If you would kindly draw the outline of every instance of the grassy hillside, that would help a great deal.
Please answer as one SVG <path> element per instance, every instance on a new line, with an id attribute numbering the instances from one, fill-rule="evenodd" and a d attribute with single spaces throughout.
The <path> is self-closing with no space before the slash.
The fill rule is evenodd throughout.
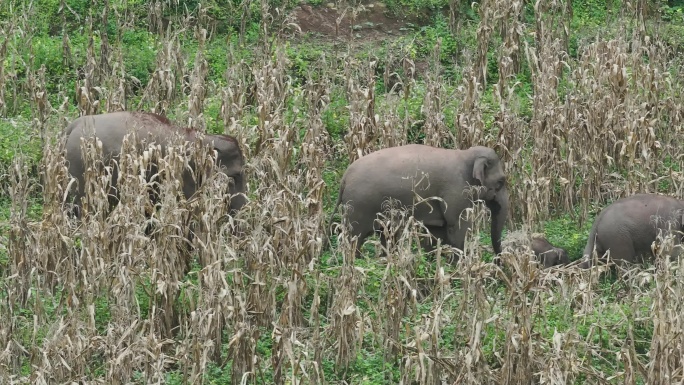
<path id="1" fill-rule="evenodd" d="M 455 251 L 444 246 L 429 254 L 416 247 L 425 230 L 400 209 L 383 213 L 384 225 L 402 235 L 384 250 L 379 241 L 368 242 L 358 260 L 343 228 L 335 226 L 330 249 L 322 249 L 343 171 L 358 157 L 379 149 L 413 142 L 458 149 L 478 145 L 493 147 L 504 162 L 513 204 L 507 231 L 541 232 L 576 259 L 581 255 L 593 217 L 610 201 L 639 192 L 657 192 L 682 197 L 682 80 L 683 5 L 679 2 L 457 1 L 387 0 L 383 2 L 224 2 L 40 0 L 29 2 L 10 0 L 0 3 L 0 344 L 0 383 L 277 383 L 530 384 L 676 383 L 682 380 L 681 312 L 684 265 L 668 255 L 673 239 L 662 238 L 657 263 L 628 271 L 579 270 L 572 267 L 541 270 L 526 247 L 511 242 L 502 255 L 503 267 L 491 263 L 488 210 L 478 206 L 471 214 L 476 224 L 457 263 L 447 262 Z M 76 116 L 124 109 L 152 111 L 201 131 L 236 135 L 245 154 L 249 202 L 234 218 L 227 214 L 225 181 L 213 177 L 193 200 L 181 199 L 177 184 L 184 159 L 167 157 L 160 204 L 149 219 L 144 212 L 146 182 L 138 176 L 145 155 L 132 151 L 121 165 L 121 204 L 110 208 L 105 199 L 106 172 L 87 176 L 89 213 L 80 222 L 68 216 L 64 200 L 72 186 L 63 160 L 61 131 Z M 84 142 L 84 150 L 97 164 L 97 148 Z M 211 161 L 205 153 L 189 151 L 196 161 Z"/>

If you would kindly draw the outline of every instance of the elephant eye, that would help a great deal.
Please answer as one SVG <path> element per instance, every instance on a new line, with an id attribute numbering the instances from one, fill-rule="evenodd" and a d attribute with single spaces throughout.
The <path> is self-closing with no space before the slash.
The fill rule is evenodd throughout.
<path id="1" fill-rule="evenodd" d="M 506 182 L 502 179 L 498 181 L 496 185 L 496 190 L 499 190 L 503 188 L 505 183 Z"/>

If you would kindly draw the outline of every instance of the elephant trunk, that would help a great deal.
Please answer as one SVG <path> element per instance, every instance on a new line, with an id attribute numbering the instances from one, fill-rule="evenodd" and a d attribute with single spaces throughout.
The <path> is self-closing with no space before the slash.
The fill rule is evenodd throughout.
<path id="1" fill-rule="evenodd" d="M 561 265 L 565 265 L 570 263 L 570 260 L 568 254 L 566 250 L 562 248 L 556 248 L 556 250 L 559 256 L 559 262 Z"/>
<path id="2" fill-rule="evenodd" d="M 509 195 L 507 190 L 504 186 L 497 194 L 497 198 L 488 202 L 487 205 L 491 212 L 491 238 L 495 256 L 502 252 L 501 242 L 503 229 L 508 217 L 509 205 Z"/>

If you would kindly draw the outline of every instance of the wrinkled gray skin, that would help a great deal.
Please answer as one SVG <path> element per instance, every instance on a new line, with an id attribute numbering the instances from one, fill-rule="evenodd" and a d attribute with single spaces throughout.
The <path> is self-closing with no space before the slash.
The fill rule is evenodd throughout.
<path id="1" fill-rule="evenodd" d="M 599 260 L 608 250 L 612 260 L 617 263 L 622 261 L 638 263 L 653 259 L 652 243 L 657 239 L 659 229 L 668 230 L 668 222 L 676 222 L 672 229 L 682 231 L 682 215 L 684 211 L 684 201 L 658 194 L 639 194 L 620 199 L 603 209 L 596 219 L 590 231 L 588 241 L 584 251 L 585 261 L 578 266 L 585 268 L 591 267 L 592 263 L 591 257 L 595 246 Z M 677 243 L 681 241 L 682 236 L 678 235 Z"/>
<path id="2" fill-rule="evenodd" d="M 167 118 L 151 113 L 121 111 L 97 115 L 83 116 L 76 119 L 68 125 L 65 131 L 66 138 L 66 157 L 69 173 L 78 180 L 78 186 L 75 193 L 76 215 L 80 216 L 81 198 L 84 194 L 84 164 L 81 153 L 81 138 L 94 133 L 102 143 L 103 154 L 105 165 L 112 159 L 118 161 L 124 137 L 132 129 L 137 131 L 138 141 L 138 148 L 142 149 L 153 142 L 161 144 L 163 154 L 168 141 L 175 132 L 179 132 L 189 141 L 193 141 L 195 137 L 195 131 L 175 126 Z M 234 179 L 229 188 L 230 194 L 245 193 L 245 182 L 243 172 L 244 159 L 238 144 L 234 138 L 227 135 L 212 135 L 206 134 L 204 138 L 204 145 L 212 143 L 217 153 L 216 161 L 220 171 Z M 183 173 L 183 193 L 188 199 L 198 189 L 189 170 Z M 241 194 L 233 196 L 230 203 L 233 214 L 246 203 L 246 198 Z M 116 202 L 116 182 L 118 175 L 118 170 L 114 167 L 112 178 L 112 188 L 109 195 L 114 198 L 112 203 Z M 140 143 L 144 140 L 146 144 Z"/>
<path id="3" fill-rule="evenodd" d="M 413 185 L 421 179 L 421 173 L 428 173 L 428 180 L 422 181 L 414 191 L 423 198 L 440 197 L 445 201 L 430 200 L 430 205 L 424 202 L 415 206 L 414 216 L 442 238 L 446 244 L 463 250 L 466 231 L 472 224 L 459 218 L 464 209 L 472 207 L 472 201 L 467 191 L 469 186 L 484 186 L 473 198 L 484 200 L 491 212 L 491 237 L 495 254 L 501 253 L 501 234 L 508 215 L 509 199 L 504 172 L 499 158 L 493 149 L 482 147 L 472 147 L 466 150 L 452 150 L 414 144 L 384 149 L 371 153 L 357 160 L 349 166 L 342 179 L 338 199 L 333 216 L 341 202 L 351 205 L 347 218 L 351 228 L 351 236 L 358 236 L 358 248 L 376 229 L 374 225 L 376 214 L 383 211 L 383 201 L 390 197 L 399 201 L 408 208 L 414 203 Z"/>
<path id="4" fill-rule="evenodd" d="M 545 238 L 538 236 L 530 237 L 530 247 L 534 252 L 536 257 L 538 258 L 545 268 L 560 265 L 564 265 L 569 263 L 569 258 L 566 250 L 554 246 Z"/>

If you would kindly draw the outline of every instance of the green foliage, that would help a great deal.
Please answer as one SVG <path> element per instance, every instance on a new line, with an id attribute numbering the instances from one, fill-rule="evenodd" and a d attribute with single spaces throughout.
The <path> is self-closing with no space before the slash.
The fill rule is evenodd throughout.
<path id="1" fill-rule="evenodd" d="M 675 52 L 681 53 L 684 49 L 684 25 L 670 24 L 663 24 L 662 29 L 662 36 L 665 41 L 673 48 Z M 683 12 L 681 8 L 678 13 Z"/>
<path id="2" fill-rule="evenodd" d="M 349 126 L 349 112 L 347 108 L 348 103 L 342 89 L 334 88 L 330 98 L 331 101 L 327 109 L 323 112 L 321 117 L 326 129 L 333 139 L 336 140 L 342 139 Z"/>
<path id="3" fill-rule="evenodd" d="M 47 90 L 49 94 L 55 94 L 61 91 L 65 91 L 73 93 L 75 82 L 75 72 L 64 63 L 64 57 L 61 37 L 39 36 L 33 38 L 32 43 L 32 52 L 25 50 L 23 60 L 26 64 L 30 62 L 30 55 L 34 54 L 34 60 L 32 70 L 37 71 L 41 66 L 45 66 L 46 71 L 45 76 Z M 73 50 L 74 62 L 82 62 L 79 50 Z M 77 47 L 79 42 L 76 42 Z"/>
<path id="4" fill-rule="evenodd" d="M 44 65 L 46 70 L 46 85 L 48 93 L 52 97 L 55 104 L 61 103 L 61 100 L 54 99 L 60 91 L 71 97 L 75 97 L 75 86 L 78 75 L 77 68 L 81 68 L 86 59 L 88 40 L 84 35 L 76 34 L 70 37 L 72 63 L 65 63 L 62 38 L 57 36 L 37 36 L 32 39 L 32 51 L 24 52 L 23 62 L 29 63 L 29 55 L 34 54 L 33 68 L 34 72 Z M 157 46 L 153 35 L 145 31 L 129 30 L 122 34 L 122 46 L 117 48 L 123 50 L 123 59 L 127 74 L 139 80 L 143 86 L 148 82 L 151 73 L 155 67 Z M 98 35 L 94 35 L 94 51 L 97 58 L 99 58 L 101 40 Z M 114 40 L 109 44 L 117 44 Z"/>
<path id="5" fill-rule="evenodd" d="M 681 24 L 684 22 L 684 1 L 671 1 L 670 4 L 662 4 L 660 9 L 663 21 L 666 21 Z"/>
<path id="6" fill-rule="evenodd" d="M 54 99 L 60 91 L 72 97 L 77 75 L 74 68 L 84 63 L 87 43 L 82 20 L 68 13 L 73 64 L 63 64 L 61 26 L 52 21 L 62 19 L 58 12 L 59 0 L 39 0 L 34 3 L 36 27 L 30 50 L 22 51 L 22 59 L 28 62 L 31 49 L 34 55 L 33 71 L 45 65 L 49 93 Z M 476 28 L 470 25 L 460 31 L 456 38 L 450 31 L 446 17 L 439 13 L 430 25 L 421 28 L 412 39 L 402 40 L 404 53 L 412 59 L 430 59 L 436 42 L 441 39 L 442 48 L 440 58 L 449 79 L 458 82 L 460 74 L 453 66 L 460 51 L 476 45 Z M 133 10 L 138 20 L 138 28 L 122 31 L 122 50 L 127 74 L 146 84 L 155 66 L 159 38 L 146 30 L 147 1 L 131 0 L 125 6 L 123 1 L 115 1 L 111 6 Z M 601 342 L 606 349 L 612 348 L 601 334 L 600 328 L 610 328 L 612 337 L 627 339 L 631 327 L 639 355 L 647 350 L 653 327 L 651 320 L 636 320 L 639 310 L 651 306 L 644 297 L 636 310 L 620 305 L 603 312 L 587 315 L 578 326 L 581 336 L 588 337 L 591 325 L 599 325 L 599 333 L 592 334 L 593 342 Z M 25 154 L 31 164 L 38 164 L 42 153 L 39 142 L 30 122 L 20 119 L 0 121 L 0 170 L 4 170 L 18 154 Z M 400 378 L 397 364 L 385 362 L 382 349 L 371 349 L 373 336 L 367 334 L 362 349 L 357 352 L 357 359 L 346 373 L 347 382 L 376 384 L 395 383 Z M 605 3 L 597 0 L 582 0 L 574 4 L 570 50 L 575 54 L 580 41 L 600 30 L 620 2 Z M 570 213 L 553 213 L 554 218 L 543 225 L 544 233 L 552 244 L 566 249 L 572 259 L 580 258 L 592 220 L 579 227 Z M 549 301 L 534 318 L 535 330 L 548 341 L 556 330 L 562 332 L 576 326 L 578 322 L 572 308 Z M 287 75 L 294 77 L 296 88 L 315 68 L 315 63 L 325 51 L 326 46 L 314 44 L 287 45 L 287 54 L 292 64 Z M 322 116 L 326 129 L 335 141 L 342 141 L 349 126 L 348 102 L 342 87 L 333 87 L 330 104 Z M 357 305 L 377 318 L 372 311 L 380 295 L 383 267 L 379 260 L 359 259 L 355 265 L 367 275 L 363 295 Z M 215 0 L 201 3 L 209 9 L 209 16 L 218 22 L 218 31 L 231 31 L 230 42 L 236 42 L 240 15 L 238 1 L 231 0 L 227 6 Z M 205 56 L 209 65 L 209 81 L 225 84 L 224 73 L 228 67 L 225 36 L 217 36 L 207 42 Z M 329 212 L 336 201 L 341 177 L 349 162 L 343 154 L 331 154 L 322 177 L 328 187 L 325 208 Z M 492 92 L 492 83 L 497 81 L 497 42 L 493 42 L 487 55 L 488 87 L 482 97 L 485 125 L 491 129 L 493 117 L 497 112 Z M 396 11 L 427 13 L 447 7 L 446 0 L 387 0 L 388 6 Z M 511 82 L 519 82 L 515 92 L 522 116 L 531 117 L 532 79 L 524 64 L 523 69 Z M 419 81 L 409 97 L 403 101 L 399 113 L 410 121 L 421 121 L 425 84 Z M 505 332 L 492 323 L 485 325 L 484 345 L 486 358 L 496 362 L 494 354 L 506 337 Z M 5 269 L 10 260 L 5 244 L 8 224 L 10 201 L 0 199 L 0 270 Z M 220 99 L 213 94 L 206 102 L 205 114 L 210 132 L 223 132 L 220 116 Z M 210 364 L 203 380 L 209 384 L 228 383 L 231 379 L 231 364 L 223 366 Z M 151 300 L 145 289 L 154 292 L 154 285 L 146 281 L 136 286 L 136 299 L 142 315 L 149 318 Z M 273 345 L 270 328 L 261 330 L 256 348 L 261 360 L 270 358 Z M 684 40 L 684 28 L 671 22 L 662 27 L 671 45 L 679 48 Z M 257 40 L 260 14 L 257 2 L 252 2 L 253 12 L 247 27 L 247 40 Z M 682 18 L 682 2 L 671 2 L 662 8 L 663 19 L 675 22 Z M 105 325 L 111 316 L 106 299 L 95 301 L 95 316 L 98 326 Z M 435 265 L 430 257 L 421 257 L 416 268 L 419 279 L 434 276 Z M 31 333 L 32 312 L 18 311 L 17 326 L 24 333 Z M 68 4 L 79 15 L 87 14 L 92 6 L 90 0 L 68 0 Z M 331 357 L 323 357 L 323 371 L 333 382 L 340 376 Z M 340 263 L 327 252 L 320 260 L 330 278 L 337 274 L 334 267 Z M 197 45 L 188 37 L 182 45 L 190 70 Z M 451 342 L 460 324 L 445 325 L 440 343 Z M 320 314 L 327 314 L 329 286 L 321 284 Z M 421 124 L 414 124 L 409 134 L 410 142 L 422 142 L 423 134 Z M 366 57 L 377 56 L 382 60 L 387 48 L 375 46 L 358 55 Z M 594 366 L 613 373 L 619 363 L 596 360 Z M 42 204 L 38 200 L 30 205 L 30 217 L 37 220 L 42 212 Z M 288 125 L 296 125 L 303 117 L 292 112 L 291 104 L 286 115 Z M 605 290 L 599 293 L 601 300 L 610 301 L 616 297 L 616 292 Z M 167 16 L 175 17 L 184 11 L 183 7 L 167 8 Z M 170 383 L 183 383 L 183 375 L 172 373 L 167 378 Z M 239 59 L 249 60 L 252 51 L 247 48 L 236 53 Z M 0 5 L 0 21 L 7 17 L 9 1 Z M 455 108 L 445 108 L 446 122 L 453 122 Z M 272 371 L 266 371 L 259 380 L 265 383 L 273 382 Z M 491 244 L 488 228 L 479 237 L 484 244 Z M 420 303 L 419 314 L 427 314 L 429 303 Z M 20 342 L 29 347 L 31 335 L 24 334 Z M 198 0 L 184 4 L 192 11 L 200 4 Z M 183 291 L 181 300 L 191 301 L 191 291 Z M 678 162 L 669 159 L 664 162 L 669 167 L 678 167 Z M 45 331 L 39 331 L 35 344 L 39 346 Z M 95 53 L 99 55 L 99 36 L 95 35 Z M 247 114 L 244 121 L 253 125 L 255 117 Z M 279 302 L 286 293 L 280 287 L 277 294 Z M 196 283 L 197 274 L 190 274 L 187 281 Z M 311 303 L 313 294 L 309 290 L 305 308 Z M 365 244 L 366 255 L 370 255 L 373 245 Z M 316 283 L 307 275 L 307 285 L 311 287 Z M 53 309 L 48 309 L 48 317 L 56 317 Z M 467 17 L 476 18 L 470 6 Z M 382 103 L 382 93 L 378 92 L 378 103 Z M 31 372 L 28 362 L 24 374 Z M 307 0 L 313 5 L 322 0 Z M 503 287 L 496 295 L 506 294 Z M 107 32 L 114 33 L 110 23 Z M 92 11 L 97 16 L 97 5 Z M 455 106 L 459 101 L 448 101 Z M 564 85 L 561 78 L 561 96 Z M 193 272 L 200 268 L 196 263 Z M 487 252 L 485 259 L 492 259 Z"/>
<path id="7" fill-rule="evenodd" d="M 413 122 L 408 130 L 407 137 L 409 143 L 423 143 L 425 135 L 423 131 L 423 118 L 422 105 L 426 90 L 425 83 L 417 83 L 412 89 L 410 97 L 404 99 L 399 108 L 399 116 L 402 121 L 408 118 L 409 122 Z"/>
<path id="8" fill-rule="evenodd" d="M 431 56 L 438 41 L 441 40 L 440 60 L 444 63 L 452 63 L 457 53 L 458 45 L 456 40 L 449 30 L 448 21 L 444 15 L 438 14 L 434 19 L 433 24 L 422 27 L 416 37 L 417 56 L 422 57 L 429 57 Z"/>
<path id="9" fill-rule="evenodd" d="M 128 75 L 138 79 L 143 87 L 148 83 L 150 76 L 156 65 L 156 53 L 158 48 L 156 44 L 157 39 L 154 35 L 146 31 L 138 30 L 127 30 L 122 35 L 122 48 L 124 64 Z"/>
<path id="10" fill-rule="evenodd" d="M 207 43 L 204 54 L 207 61 L 209 70 L 208 75 L 209 79 L 219 84 L 225 84 L 225 73 L 228 67 L 226 51 L 228 49 L 226 41 L 219 39 L 215 39 L 208 42 Z"/>
<path id="11" fill-rule="evenodd" d="M 575 260 L 581 258 L 588 238 L 589 231 L 593 222 L 593 218 L 582 225 L 582 227 L 578 227 L 576 220 L 566 213 L 555 219 L 548 221 L 544 224 L 544 233 L 549 242 L 558 247 L 564 248 L 567 252 L 571 260 Z"/>
<path id="12" fill-rule="evenodd" d="M 421 14 L 432 13 L 449 6 L 449 0 L 384 0 L 385 4 L 390 11 L 396 14 Z"/>
<path id="13" fill-rule="evenodd" d="M 361 384 L 376 385 L 392 383 L 398 383 L 400 378 L 400 372 L 398 367 L 384 360 L 384 351 L 380 350 L 369 351 L 365 350 L 360 350 L 357 355 L 356 359 L 350 367 L 345 373 L 345 382 L 351 384 Z M 335 364 L 333 360 L 327 359 L 323 361 L 323 368 L 326 378 L 335 378 L 339 377 L 339 371 L 335 370 Z"/>
<path id="14" fill-rule="evenodd" d="M 207 125 L 206 129 L 207 133 L 214 134 L 224 134 L 224 125 L 223 121 L 221 117 L 221 106 L 222 100 L 218 97 L 209 97 L 206 101 L 204 116 Z"/>
<path id="15" fill-rule="evenodd" d="M 299 45 L 294 45 L 287 43 L 286 48 L 287 55 L 290 62 L 290 70 L 295 80 L 295 84 L 299 85 L 303 83 L 311 73 L 315 76 L 314 66 L 324 54 L 323 47 L 318 46 L 313 44 L 309 45 L 305 44 Z"/>
<path id="16" fill-rule="evenodd" d="M 326 205 L 331 214 L 338 197 L 340 184 L 343 174 L 348 166 L 349 165 L 348 160 L 340 160 L 328 161 L 325 169 L 323 172 L 323 179 L 327 188 L 326 198 L 328 201 Z M 329 216 L 326 216 L 326 230 L 330 225 L 329 220 L 330 220 Z M 333 220 L 339 220 L 338 218 Z"/>
<path id="17" fill-rule="evenodd" d="M 632 331 L 635 337 L 634 342 L 638 354 L 644 354 L 644 349 L 648 349 L 653 329 L 652 320 L 647 319 L 635 321 L 636 315 L 630 307 L 620 304 L 616 304 L 601 312 L 593 312 L 577 319 L 577 329 L 582 337 L 607 349 L 610 348 L 611 341 L 609 337 L 624 341 L 632 337 L 628 333 Z M 611 355 L 603 355 L 589 358 L 593 367 L 602 369 L 606 371 L 613 371 L 617 368 L 622 368 L 623 363 Z M 615 285 L 611 286 L 605 285 L 609 288 L 603 290 L 602 297 L 605 301 L 610 301 L 609 297 L 618 294 L 614 292 Z M 639 299 L 642 308 L 648 309 L 648 297 L 642 295 Z"/>
<path id="18" fill-rule="evenodd" d="M 603 21 L 605 21 L 612 9 L 610 3 L 618 3 L 618 1 L 613 2 L 609 2 L 598 0 L 582 0 L 578 1 L 574 1 L 572 5 L 573 7 L 573 17 L 574 21 L 595 25 Z"/>
<path id="19" fill-rule="evenodd" d="M 610 18 L 618 13 L 623 5 L 621 1 L 613 1 L 609 2 L 598 0 L 580 0 L 572 3 L 573 15 L 571 23 L 571 30 L 575 32 L 570 37 L 570 44 L 576 50 L 577 46 L 577 42 L 572 40 L 580 39 L 588 35 L 595 36 L 597 32 L 602 30 L 607 25 Z M 571 50 L 570 55 L 577 53 Z"/>
<path id="20" fill-rule="evenodd" d="M 9 0 L 0 3 L 0 20 L 9 20 L 19 15 L 26 15 L 31 22 L 29 26 L 36 35 L 56 35 L 62 28 L 61 21 L 60 4 L 61 0 L 38 0 L 29 2 L 18 0 Z M 64 10 L 67 23 L 72 27 L 83 23 L 83 19 L 74 15 L 87 15 L 92 1 L 88 0 L 67 0 L 66 3 L 73 13 L 66 9 Z"/>
<path id="21" fill-rule="evenodd" d="M 8 265 L 10 260 L 8 250 L 7 248 L 8 240 L 5 235 L 9 233 L 10 228 L 9 223 L 11 202 L 9 198 L 10 197 L 0 196 L 0 272 L 8 270 Z M 4 294 L 1 290 L 0 295 Z"/>
<path id="22" fill-rule="evenodd" d="M 12 162 L 15 157 L 22 154 L 27 157 L 30 166 L 36 167 L 42 156 L 41 142 L 38 138 L 39 133 L 36 133 L 29 121 L 19 118 L 15 119 L 0 119 L 0 166 L 4 168 L 8 167 Z"/>
<path id="23" fill-rule="evenodd" d="M 517 111 L 522 117 L 531 118 L 533 114 L 533 105 L 532 100 L 529 96 L 533 94 L 531 75 L 529 71 L 529 67 L 525 64 L 523 65 L 520 73 L 516 74 L 515 79 L 511 82 L 516 85 L 515 87 L 515 101 L 518 107 Z M 564 77 L 560 80 L 563 81 Z"/>

